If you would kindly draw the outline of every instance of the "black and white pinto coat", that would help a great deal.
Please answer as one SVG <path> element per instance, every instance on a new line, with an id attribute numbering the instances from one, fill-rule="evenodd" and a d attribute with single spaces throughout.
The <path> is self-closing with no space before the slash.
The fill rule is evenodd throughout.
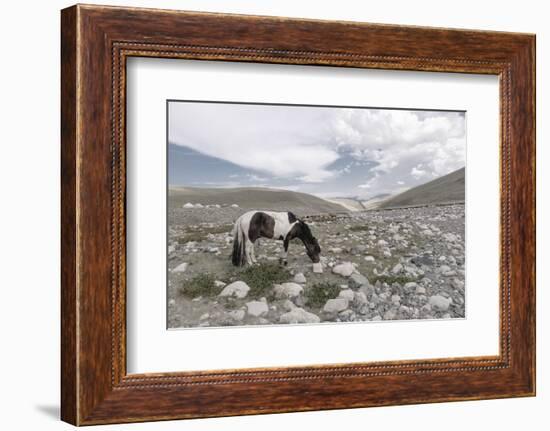
<path id="1" fill-rule="evenodd" d="M 306 252 L 310 259 L 315 263 L 320 262 L 320 247 L 317 239 L 313 236 L 309 227 L 305 222 L 299 219 L 291 212 L 253 211 L 249 211 L 239 217 L 235 223 L 233 230 L 233 243 L 232 262 L 234 266 L 252 265 L 257 263 L 254 244 L 260 238 L 265 238 L 283 241 L 283 250 L 280 259 L 281 263 L 287 264 L 288 247 L 291 240 L 297 238 L 301 240 L 306 248 Z"/>

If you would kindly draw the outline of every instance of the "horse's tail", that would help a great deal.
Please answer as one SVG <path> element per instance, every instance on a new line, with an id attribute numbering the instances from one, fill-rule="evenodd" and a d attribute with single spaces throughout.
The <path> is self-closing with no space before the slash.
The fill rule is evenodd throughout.
<path id="1" fill-rule="evenodd" d="M 233 241 L 232 264 L 235 266 L 243 266 L 246 261 L 245 247 L 246 239 L 243 230 L 241 226 L 241 218 L 237 219 L 237 220 L 233 229 Z"/>

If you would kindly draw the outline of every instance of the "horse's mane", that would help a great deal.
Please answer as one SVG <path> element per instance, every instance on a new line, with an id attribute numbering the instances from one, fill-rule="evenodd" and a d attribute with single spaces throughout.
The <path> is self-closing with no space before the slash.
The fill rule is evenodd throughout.
<path id="1" fill-rule="evenodd" d="M 300 228 L 301 226 L 301 231 L 306 240 L 310 240 L 310 241 L 314 239 L 313 235 L 310 228 L 307 224 L 307 223 L 302 220 L 299 220 Z"/>

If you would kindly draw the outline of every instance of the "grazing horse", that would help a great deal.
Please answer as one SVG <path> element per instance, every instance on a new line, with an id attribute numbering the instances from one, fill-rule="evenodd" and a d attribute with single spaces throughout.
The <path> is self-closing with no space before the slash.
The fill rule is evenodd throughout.
<path id="1" fill-rule="evenodd" d="M 247 263 L 251 265 L 257 262 L 255 255 L 254 246 L 255 241 L 260 237 L 283 241 L 283 250 L 280 260 L 286 266 L 289 242 L 295 238 L 299 238 L 303 243 L 306 249 L 306 253 L 314 263 L 318 263 L 320 259 L 319 255 L 321 250 L 317 239 L 313 236 L 309 227 L 304 221 L 300 220 L 291 212 L 249 211 L 239 217 L 235 223 L 233 230 L 233 242 L 232 263 L 236 266 L 242 266 Z"/>

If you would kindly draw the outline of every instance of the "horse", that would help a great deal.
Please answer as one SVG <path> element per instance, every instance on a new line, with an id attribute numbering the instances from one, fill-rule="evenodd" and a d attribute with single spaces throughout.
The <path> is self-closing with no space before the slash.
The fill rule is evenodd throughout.
<path id="1" fill-rule="evenodd" d="M 252 265 L 257 263 L 254 247 L 256 241 L 259 237 L 283 241 L 283 250 L 280 259 L 280 263 L 287 265 L 288 246 L 292 239 L 297 238 L 302 241 L 306 249 L 306 253 L 313 263 L 318 263 L 320 260 L 320 254 L 321 250 L 317 239 L 313 236 L 309 227 L 305 222 L 299 219 L 291 212 L 277 212 L 252 210 L 242 215 L 236 220 L 233 230 L 233 243 L 232 262 L 234 266 Z"/>

